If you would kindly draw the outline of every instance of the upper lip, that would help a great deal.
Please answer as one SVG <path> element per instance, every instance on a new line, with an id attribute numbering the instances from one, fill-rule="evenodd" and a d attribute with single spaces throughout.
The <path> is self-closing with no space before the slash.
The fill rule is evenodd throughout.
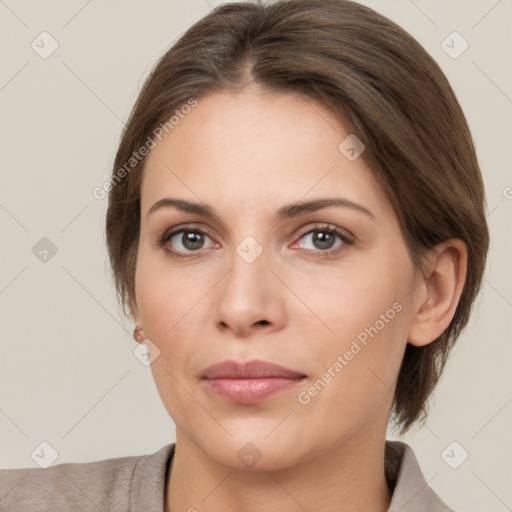
<path id="1" fill-rule="evenodd" d="M 231 360 L 227 360 L 210 366 L 202 372 L 201 377 L 204 379 L 236 379 L 267 378 L 278 377 L 285 378 L 296 378 L 305 377 L 306 375 L 267 361 L 255 360 L 244 362 L 238 362 Z"/>

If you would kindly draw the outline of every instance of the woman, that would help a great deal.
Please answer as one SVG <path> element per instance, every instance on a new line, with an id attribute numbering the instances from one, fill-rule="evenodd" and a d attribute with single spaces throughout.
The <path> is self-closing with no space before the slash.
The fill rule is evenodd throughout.
<path id="1" fill-rule="evenodd" d="M 451 510 L 425 481 L 410 445 L 385 439 L 390 419 L 404 433 L 426 416 L 428 401 L 455 341 L 466 324 L 481 282 L 488 245 L 482 180 L 466 121 L 452 90 L 438 66 L 414 39 L 393 23 L 368 8 L 345 0 L 290 0 L 271 4 L 237 3 L 219 7 L 188 30 L 160 60 L 145 83 L 122 136 L 110 182 L 106 227 L 108 251 L 120 300 L 135 323 L 134 338 L 147 346 L 152 372 L 163 403 L 176 425 L 176 442 L 150 455 L 36 469 L 0 471 L 2 510 L 58 510 L 235 511 L 442 511 Z"/>

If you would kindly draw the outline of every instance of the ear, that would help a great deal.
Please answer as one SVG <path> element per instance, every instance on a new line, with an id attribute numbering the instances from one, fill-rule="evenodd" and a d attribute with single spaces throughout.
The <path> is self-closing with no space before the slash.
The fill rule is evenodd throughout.
<path id="1" fill-rule="evenodd" d="M 428 277 L 424 278 L 422 286 L 417 289 L 422 295 L 418 309 L 414 317 L 409 331 L 408 342 L 416 346 L 423 346 L 429 344 L 441 335 L 449 325 L 454 315 L 465 283 L 467 268 L 467 246 L 462 240 L 452 239 L 437 245 L 429 259 L 428 267 Z M 425 288 L 427 293 L 425 299 Z"/>

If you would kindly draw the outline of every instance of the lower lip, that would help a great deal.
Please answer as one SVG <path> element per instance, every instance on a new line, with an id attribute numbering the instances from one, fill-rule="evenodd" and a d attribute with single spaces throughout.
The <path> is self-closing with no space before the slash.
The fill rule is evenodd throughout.
<path id="1" fill-rule="evenodd" d="M 241 379 L 204 379 L 203 381 L 208 391 L 217 396 L 226 400 L 242 404 L 252 404 L 261 402 L 272 396 L 290 389 L 303 382 L 304 378 L 285 378 L 273 377 L 271 378 Z"/>

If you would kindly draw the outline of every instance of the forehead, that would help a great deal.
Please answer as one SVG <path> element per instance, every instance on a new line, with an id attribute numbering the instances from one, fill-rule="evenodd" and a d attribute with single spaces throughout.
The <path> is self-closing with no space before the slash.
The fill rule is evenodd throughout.
<path id="1" fill-rule="evenodd" d="M 151 151 L 146 162 L 142 187 L 142 208 L 146 213 L 153 203 L 167 194 L 219 204 L 228 202 L 246 208 L 269 207 L 271 203 L 291 202 L 306 195 L 319 196 L 341 194 L 355 201 L 374 203 L 385 200 L 372 172 L 361 157 L 351 162 L 339 151 L 339 146 L 350 134 L 350 128 L 325 107 L 314 100 L 294 93 L 277 93 L 250 90 L 239 93 L 217 92 L 198 99 L 197 105 L 184 115 Z"/>

